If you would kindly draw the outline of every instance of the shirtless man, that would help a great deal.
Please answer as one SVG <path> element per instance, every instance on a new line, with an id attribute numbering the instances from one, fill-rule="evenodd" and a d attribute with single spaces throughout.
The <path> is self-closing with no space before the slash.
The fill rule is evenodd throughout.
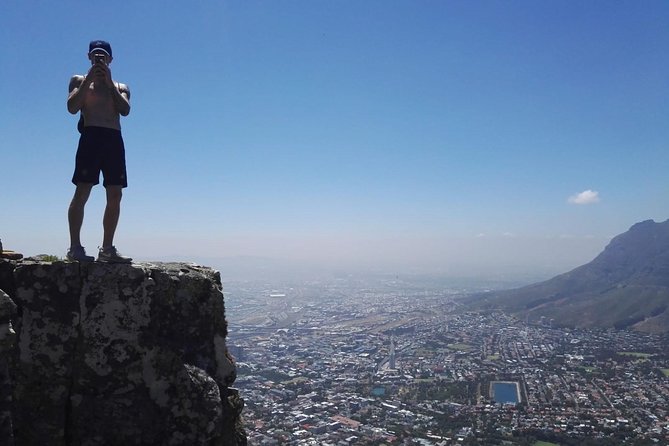
<path id="1" fill-rule="evenodd" d="M 103 173 L 107 199 L 103 222 L 103 242 L 98 255 L 98 261 L 114 263 L 130 263 L 132 259 L 121 256 L 113 245 L 113 239 L 119 218 L 122 189 L 127 186 L 124 143 L 121 135 L 120 116 L 128 116 L 130 109 L 130 92 L 126 84 L 113 82 L 109 65 L 112 60 L 112 50 L 110 44 L 104 41 L 97 40 L 90 43 L 88 57 L 91 62 L 91 67 L 86 75 L 75 75 L 70 79 L 67 103 L 68 111 L 73 114 L 80 112 L 83 120 L 80 124 L 81 135 L 78 146 L 75 170 L 72 180 L 76 187 L 68 212 L 68 217 L 70 236 L 70 247 L 67 254 L 69 260 L 84 262 L 94 261 L 94 257 L 87 255 L 80 241 L 80 233 L 84 216 L 84 208 L 94 185 L 99 184 L 99 173 Z"/>

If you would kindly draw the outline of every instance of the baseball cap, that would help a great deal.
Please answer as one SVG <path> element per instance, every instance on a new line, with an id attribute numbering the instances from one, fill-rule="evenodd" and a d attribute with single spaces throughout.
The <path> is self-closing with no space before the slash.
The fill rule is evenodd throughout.
<path id="1" fill-rule="evenodd" d="M 112 54 L 112 50 L 110 45 L 108 42 L 101 40 L 95 40 L 90 42 L 89 47 L 89 53 L 94 52 L 92 51 L 98 50 L 102 51 L 109 55 L 111 58 Z"/>

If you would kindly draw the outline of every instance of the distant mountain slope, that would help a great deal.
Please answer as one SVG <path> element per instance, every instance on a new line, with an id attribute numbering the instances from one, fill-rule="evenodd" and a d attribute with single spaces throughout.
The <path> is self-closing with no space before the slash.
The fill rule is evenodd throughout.
<path id="1" fill-rule="evenodd" d="M 555 324 L 565 326 L 631 328 L 641 331 L 658 333 L 669 332 L 669 220 L 662 223 L 647 220 L 634 225 L 626 232 L 615 237 L 604 250 L 591 262 L 549 280 L 517 289 L 489 293 L 473 296 L 470 303 L 477 308 L 501 308 L 524 317 L 529 314 L 531 321 L 543 316 L 554 320 Z"/>

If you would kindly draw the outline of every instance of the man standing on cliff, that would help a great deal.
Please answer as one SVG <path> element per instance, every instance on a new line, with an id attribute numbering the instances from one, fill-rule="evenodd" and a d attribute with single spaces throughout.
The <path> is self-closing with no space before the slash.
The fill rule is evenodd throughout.
<path id="1" fill-rule="evenodd" d="M 113 81 L 109 65 L 112 60 L 112 49 L 108 42 L 97 40 L 90 42 L 88 57 L 92 65 L 86 75 L 75 75 L 70 79 L 67 103 L 68 111 L 73 114 L 81 111 L 81 118 L 79 128 L 81 134 L 77 150 L 75 171 L 72 180 L 76 187 L 75 192 L 68 210 L 68 218 L 71 244 L 67 254 L 69 260 L 85 262 L 93 261 L 94 257 L 87 255 L 80 241 L 80 233 L 84 217 L 84 208 L 94 185 L 99 184 L 99 173 L 103 173 L 107 200 L 103 221 L 103 242 L 98 255 L 97 261 L 115 263 L 130 263 L 132 259 L 120 255 L 112 243 L 120 214 L 120 206 L 123 188 L 127 187 L 124 143 L 121 135 L 120 116 L 128 116 L 130 109 L 130 92 L 127 85 Z"/>

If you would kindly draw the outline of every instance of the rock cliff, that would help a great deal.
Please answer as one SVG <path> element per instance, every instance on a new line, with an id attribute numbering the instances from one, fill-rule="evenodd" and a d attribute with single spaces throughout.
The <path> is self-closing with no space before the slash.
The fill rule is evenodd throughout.
<path id="1" fill-rule="evenodd" d="M 226 349 L 227 326 L 219 274 L 211 269 L 187 264 L 150 263 L 123 265 L 48 262 L 27 259 L 19 262 L 0 260 L 0 422 L 0 444 L 14 446 L 39 445 L 65 446 L 74 445 L 244 445 L 246 440 L 241 421 L 242 399 L 231 386 L 235 379 L 235 366 Z"/>

